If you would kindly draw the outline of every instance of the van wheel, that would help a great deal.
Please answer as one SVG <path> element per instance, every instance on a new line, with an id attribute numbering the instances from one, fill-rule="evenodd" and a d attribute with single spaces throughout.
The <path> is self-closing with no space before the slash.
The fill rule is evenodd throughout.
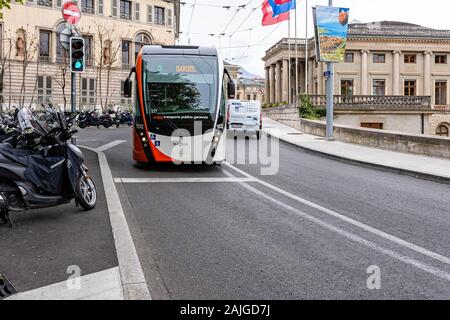
<path id="1" fill-rule="evenodd" d="M 260 140 L 261 136 L 260 138 L 260 134 L 259 130 L 256 134 L 257 141 L 258 140 Z"/>

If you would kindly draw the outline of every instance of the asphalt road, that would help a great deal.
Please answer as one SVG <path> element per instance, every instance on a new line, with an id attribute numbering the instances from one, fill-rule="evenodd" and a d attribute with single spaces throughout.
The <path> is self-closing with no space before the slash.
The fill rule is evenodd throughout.
<path id="1" fill-rule="evenodd" d="M 237 164 L 230 166 L 186 166 L 164 165 L 142 168 L 135 165 L 131 159 L 130 128 L 100 129 L 86 129 L 79 137 L 79 143 L 96 148 L 115 140 L 128 141 L 105 152 L 114 178 L 217 178 L 215 182 L 200 182 L 118 183 L 117 187 L 150 291 L 154 299 L 450 299 L 450 186 L 428 181 L 340 162 L 283 143 L 279 144 L 279 170 L 275 175 L 261 176 L 261 165 L 247 165 L 241 163 L 256 154 L 258 147 L 255 140 L 248 142 L 248 151 L 232 152 L 236 140 L 229 139 L 229 161 Z M 380 290 L 369 290 L 367 283 L 369 276 L 368 270 L 380 270 Z M 248 179 L 235 182 L 219 179 L 231 177 Z"/>

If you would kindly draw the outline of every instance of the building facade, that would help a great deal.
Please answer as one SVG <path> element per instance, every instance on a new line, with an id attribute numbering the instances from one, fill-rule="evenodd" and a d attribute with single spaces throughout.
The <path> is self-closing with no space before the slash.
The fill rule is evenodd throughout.
<path id="1" fill-rule="evenodd" d="M 413 97 L 422 96 L 429 97 L 429 115 L 425 124 L 420 126 L 420 132 L 415 128 L 406 131 L 413 133 L 444 134 L 450 130 L 449 98 L 450 94 L 450 30 L 436 30 L 408 23 L 384 21 L 373 23 L 356 23 L 350 24 L 345 62 L 335 64 L 335 75 L 334 86 L 335 94 L 339 96 L 380 96 Z M 283 39 L 267 51 L 264 59 L 266 70 L 266 101 L 270 103 L 293 102 L 297 93 L 307 93 L 311 95 L 325 95 L 326 88 L 325 63 L 317 62 L 314 39 L 308 41 L 308 58 L 306 62 L 306 41 L 298 39 Z M 402 123 L 406 118 L 397 115 L 402 112 L 418 119 L 422 118 L 423 110 L 417 110 L 393 108 L 397 116 L 391 116 L 390 110 L 384 110 L 382 114 L 373 110 L 368 114 L 364 114 L 364 110 L 359 110 L 359 114 L 351 112 L 337 113 L 336 118 L 337 123 L 396 129 L 397 125 L 387 125 L 388 121 Z M 305 71 L 308 66 L 308 81 L 306 81 Z"/>
<path id="2" fill-rule="evenodd" d="M 262 104 L 265 100 L 265 85 L 263 81 L 258 81 L 253 79 L 243 78 L 238 78 L 236 81 L 237 90 L 236 93 L 236 99 L 244 101 L 260 101 Z"/>
<path id="3" fill-rule="evenodd" d="M 129 105 L 130 100 L 123 97 L 123 82 L 134 64 L 137 54 L 144 44 L 156 44 L 173 45 L 179 33 L 179 0 L 82 0 L 77 2 L 83 14 L 77 28 L 78 32 L 85 40 L 86 70 L 77 77 L 76 89 L 78 106 L 91 108 L 100 106 L 104 108 L 113 105 Z M 70 71 L 68 71 L 68 55 L 59 41 L 60 33 L 66 26 L 61 13 L 61 6 L 65 0 L 24 0 L 24 4 L 12 3 L 10 10 L 3 10 L 4 16 L 0 22 L 1 46 L 0 95 L 3 106 L 28 104 L 32 106 L 50 102 L 61 107 L 70 103 Z"/>

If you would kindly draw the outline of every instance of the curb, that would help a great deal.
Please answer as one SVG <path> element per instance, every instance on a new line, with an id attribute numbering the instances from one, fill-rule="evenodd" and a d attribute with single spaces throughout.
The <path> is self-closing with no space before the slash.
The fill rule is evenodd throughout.
<path id="1" fill-rule="evenodd" d="M 382 171 L 389 172 L 421 179 L 444 184 L 450 184 L 450 178 L 409 170 L 396 167 L 382 165 L 353 159 L 346 157 L 328 153 L 314 149 L 306 147 L 284 139 L 280 137 L 273 136 L 267 129 L 263 129 L 264 132 L 270 136 L 272 136 L 288 144 L 299 148 L 303 150 L 313 154 L 317 154 L 325 157 L 331 159 L 350 164 L 357 165 L 363 167 L 377 169 Z"/>
<path id="2" fill-rule="evenodd" d="M 144 274 L 139 260 L 123 209 L 111 171 L 105 154 L 102 148 L 96 149 L 84 146 L 78 147 L 95 152 L 97 154 L 106 197 L 107 205 L 115 244 L 124 299 L 127 300 L 152 300 Z"/>

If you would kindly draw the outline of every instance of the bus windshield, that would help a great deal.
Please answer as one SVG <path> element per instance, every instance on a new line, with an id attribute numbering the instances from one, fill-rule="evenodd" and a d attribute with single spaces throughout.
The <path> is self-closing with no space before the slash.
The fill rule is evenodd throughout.
<path id="1" fill-rule="evenodd" d="M 144 72 L 144 86 L 147 112 L 153 114 L 160 114 L 164 115 L 177 114 L 183 114 L 208 113 L 212 115 L 216 112 L 217 101 L 218 71 L 217 58 L 204 56 L 143 56 Z"/>

